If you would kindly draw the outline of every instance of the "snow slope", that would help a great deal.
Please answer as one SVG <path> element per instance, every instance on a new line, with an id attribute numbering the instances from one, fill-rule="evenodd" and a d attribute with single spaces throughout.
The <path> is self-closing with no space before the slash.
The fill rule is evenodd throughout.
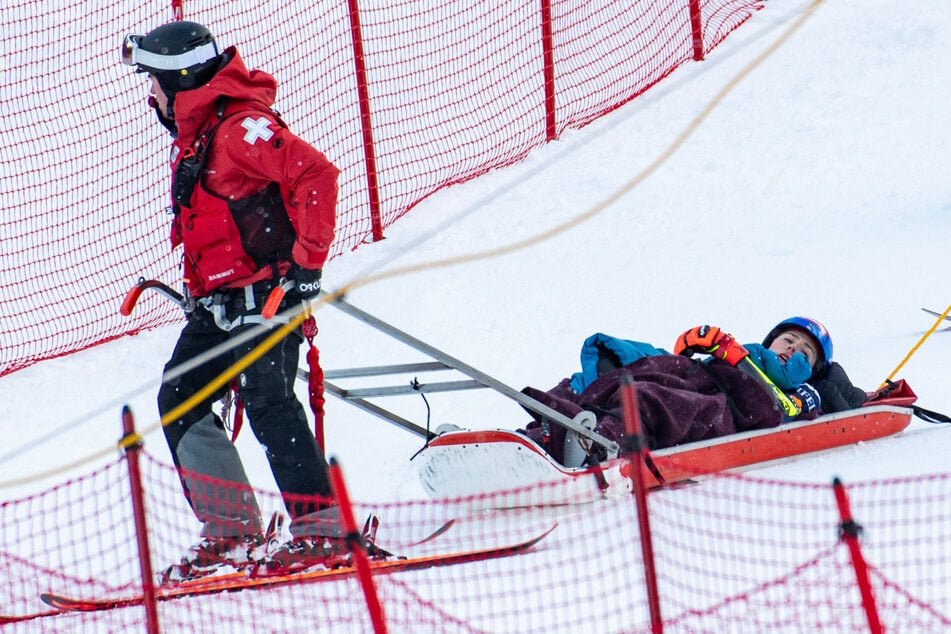
<path id="1" fill-rule="evenodd" d="M 812 16 L 770 56 L 769 50 L 813 2 L 774 0 L 702 62 L 682 68 L 642 98 L 532 154 L 524 163 L 432 195 L 387 232 L 387 239 L 338 258 L 325 269 L 326 288 L 355 284 L 347 301 L 514 387 L 549 387 L 576 370 L 583 338 L 597 331 L 669 346 L 681 331 L 704 322 L 719 325 L 745 342 L 758 341 L 777 321 L 794 314 L 814 315 L 831 330 L 839 360 L 857 384 L 872 390 L 888 376 L 934 321 L 918 307 L 943 310 L 948 303 L 946 242 L 951 214 L 951 132 L 948 122 L 951 82 L 940 61 L 951 47 L 951 5 L 941 1 L 844 0 L 820 2 Z M 64 473 L 35 477 L 88 456 L 100 456 L 73 469 L 78 474 L 113 458 L 121 404 L 132 405 L 150 453 L 171 462 L 157 423 L 155 401 L 160 373 L 178 332 L 168 327 L 39 364 L 0 379 L 0 420 L 9 434 L 0 455 L 0 497 L 10 500 L 63 480 Z M 328 396 L 327 451 L 342 462 L 355 500 L 394 500 L 424 497 L 410 460 L 422 440 Z M 949 427 L 917 421 L 901 436 L 761 470 L 779 479 L 828 482 L 837 474 L 847 482 L 948 470 Z M 417 354 L 384 339 L 331 307 L 318 312 L 320 356 L 326 369 L 421 360 Z M 433 428 L 444 421 L 472 428 L 517 428 L 528 420 L 518 406 L 486 393 L 430 397 Z M 898 374 L 910 382 L 925 407 L 951 413 L 951 396 L 945 387 L 951 335 L 939 331 L 926 341 Z M 577 226 L 504 255 L 430 267 L 363 285 L 365 276 L 517 244 L 590 212 L 622 190 L 627 192 Z M 248 431 L 237 440 L 255 485 L 274 488 L 261 451 Z M 392 402 L 406 416 L 425 424 L 426 406 L 417 396 Z M 649 166 L 675 148 L 655 170 Z M 715 103 L 694 129 L 690 124 Z"/>

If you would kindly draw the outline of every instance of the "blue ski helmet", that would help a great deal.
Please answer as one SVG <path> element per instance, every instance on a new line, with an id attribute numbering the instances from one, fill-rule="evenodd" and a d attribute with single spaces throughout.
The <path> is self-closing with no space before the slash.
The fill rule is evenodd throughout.
<path id="1" fill-rule="evenodd" d="M 814 319 L 802 316 L 796 316 L 785 319 L 775 326 L 767 335 L 763 341 L 763 346 L 768 348 L 779 334 L 788 329 L 800 330 L 811 336 L 817 344 L 822 353 L 823 358 L 817 361 L 814 369 L 818 370 L 833 360 L 833 343 L 827 330 L 821 323 Z"/>

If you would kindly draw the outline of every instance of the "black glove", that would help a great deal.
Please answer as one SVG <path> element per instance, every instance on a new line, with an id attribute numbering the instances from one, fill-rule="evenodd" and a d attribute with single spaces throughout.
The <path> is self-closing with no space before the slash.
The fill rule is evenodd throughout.
<path id="1" fill-rule="evenodd" d="M 289 272 L 289 277 L 295 281 L 298 294 L 305 300 L 309 300 L 314 298 L 320 293 L 321 287 L 321 281 L 322 269 L 306 269 L 294 264 Z"/>

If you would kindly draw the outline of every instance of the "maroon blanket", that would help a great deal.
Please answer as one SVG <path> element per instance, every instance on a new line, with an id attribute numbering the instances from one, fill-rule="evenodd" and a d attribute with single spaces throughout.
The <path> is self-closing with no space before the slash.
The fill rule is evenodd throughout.
<path id="1" fill-rule="evenodd" d="M 702 363 L 682 356 L 663 355 L 646 357 L 602 375 L 579 395 L 570 389 L 568 378 L 546 392 L 530 387 L 523 388 L 522 392 L 571 418 L 583 410 L 593 411 L 597 418 L 596 432 L 611 440 L 620 441 L 623 434 L 620 389 L 629 375 L 635 382 L 642 426 L 651 449 L 662 448 L 748 430 L 775 427 L 782 421 L 782 414 L 769 392 L 752 376 L 721 361 Z M 565 430 L 556 424 L 543 425 L 542 417 L 530 411 L 535 420 L 526 427 L 525 433 L 544 446 L 555 459 L 563 463 Z M 545 427 L 551 436 L 546 442 L 543 438 Z"/>

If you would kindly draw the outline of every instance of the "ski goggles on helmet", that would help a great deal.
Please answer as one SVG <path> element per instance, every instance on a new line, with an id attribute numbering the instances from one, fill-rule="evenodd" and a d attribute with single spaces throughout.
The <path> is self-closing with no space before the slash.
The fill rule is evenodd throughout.
<path id="1" fill-rule="evenodd" d="M 140 43 L 145 36 L 131 34 L 125 36 L 121 50 L 121 59 L 123 64 L 131 66 L 140 66 L 144 68 L 158 71 L 186 69 L 210 60 L 218 55 L 218 50 L 215 42 L 208 42 L 197 47 L 178 54 L 165 55 L 152 52 L 141 48 Z"/>

